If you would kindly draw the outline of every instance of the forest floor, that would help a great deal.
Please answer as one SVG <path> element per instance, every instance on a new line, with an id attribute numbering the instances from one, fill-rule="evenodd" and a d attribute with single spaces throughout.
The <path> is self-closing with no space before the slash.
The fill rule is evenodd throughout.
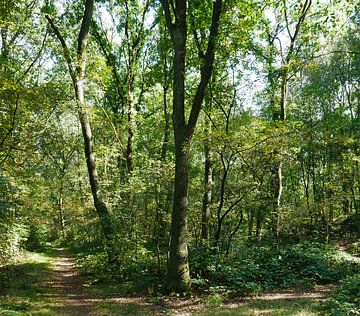
<path id="1" fill-rule="evenodd" d="M 187 298 L 171 297 L 129 297 L 125 296 L 111 286 L 90 284 L 85 276 L 80 275 L 75 265 L 75 257 L 62 249 L 56 249 L 48 254 L 26 253 L 17 264 L 9 265 L 0 267 L 0 284 L 6 284 L 6 286 L 0 286 L 0 315 L 88 315 L 183 315 L 270 315 L 274 316 L 283 315 L 306 316 L 319 315 L 319 309 L 322 301 L 326 299 L 334 286 L 329 285 L 315 288 L 310 291 L 300 292 L 287 290 L 253 297 L 234 298 L 220 302 L 216 300 L 212 302 L 208 296 Z"/>

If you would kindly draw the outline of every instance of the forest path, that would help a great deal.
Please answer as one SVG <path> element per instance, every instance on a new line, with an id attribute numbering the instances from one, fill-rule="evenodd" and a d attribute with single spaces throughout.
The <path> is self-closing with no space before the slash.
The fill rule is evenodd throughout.
<path id="1" fill-rule="evenodd" d="M 27 253 L 27 257 L 17 264 L 6 266 L 0 268 L 0 315 L 50 315 L 89 315 L 93 316 L 110 315 L 175 315 L 179 316 L 202 315 L 271 315 L 275 316 L 280 315 L 309 316 L 318 315 L 319 307 L 322 301 L 326 299 L 334 286 L 330 285 L 317 287 L 308 291 L 298 292 L 289 290 L 270 293 L 254 297 L 235 298 L 222 300 L 210 295 L 201 297 L 181 298 L 175 296 L 153 297 L 132 297 L 110 285 L 90 285 L 87 277 L 80 275 L 75 263 L 75 257 L 63 249 L 57 248 L 46 254 Z M 7 281 L 7 285 L 1 289 L 1 282 Z"/>
<path id="2" fill-rule="evenodd" d="M 130 297 L 113 285 L 105 284 L 91 284 L 86 276 L 81 275 L 76 266 L 75 256 L 61 248 L 51 248 L 44 254 L 29 252 L 25 252 L 16 263 L 0 266 L 0 316 L 30 316 L 34 315 L 49 316 L 79 316 L 88 315 L 92 316 L 111 315 L 164 315 L 162 307 L 145 297 Z"/>
<path id="3" fill-rule="evenodd" d="M 48 289 L 47 293 L 42 293 L 42 296 L 47 296 L 56 298 L 64 306 L 62 311 L 60 307 L 57 313 L 72 315 L 77 315 L 81 316 L 90 314 L 89 303 L 85 300 L 89 297 L 84 287 L 86 279 L 78 274 L 80 273 L 75 266 L 76 263 L 75 256 L 67 252 L 61 248 L 56 248 L 53 259 L 51 261 L 50 270 L 51 272 L 49 277 L 45 282 L 46 289 Z"/>

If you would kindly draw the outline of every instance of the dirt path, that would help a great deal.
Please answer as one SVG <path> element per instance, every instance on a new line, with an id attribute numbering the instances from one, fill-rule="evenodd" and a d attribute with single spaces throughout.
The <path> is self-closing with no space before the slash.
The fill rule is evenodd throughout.
<path id="1" fill-rule="evenodd" d="M 88 296 L 84 286 L 86 279 L 78 274 L 79 273 L 75 266 L 75 257 L 59 247 L 50 267 L 51 271 L 50 278 L 46 281 L 45 286 L 49 289 L 49 293 L 44 293 L 43 295 L 51 296 L 61 301 L 66 307 L 65 314 L 68 314 L 67 310 L 73 315 L 90 315 L 89 303 L 86 300 Z"/>
<path id="2" fill-rule="evenodd" d="M 52 306 L 51 311 L 56 315 L 65 315 L 78 316 L 89 315 L 93 316 L 108 315 L 165 315 L 160 307 L 143 297 L 125 297 L 117 293 L 106 292 L 99 288 L 89 286 L 87 278 L 80 275 L 76 265 L 75 257 L 64 250 L 65 249 L 57 248 L 52 260 L 50 276 L 45 283 L 46 293 L 42 293 L 43 297 L 47 296 L 52 298 L 59 303 Z"/>
<path id="3" fill-rule="evenodd" d="M 302 304 L 305 310 L 309 310 L 314 306 L 327 299 L 330 293 L 336 287 L 333 285 L 322 285 L 310 290 L 301 292 L 289 290 L 285 290 L 252 297 L 243 297 L 228 299 L 218 306 L 213 306 L 210 304 L 206 304 L 206 299 L 197 298 L 191 299 L 184 299 L 164 298 L 163 304 L 166 309 L 172 311 L 171 315 L 183 316 L 200 315 L 241 315 L 245 316 L 258 315 L 271 315 L 276 314 L 280 310 L 297 306 L 300 308 L 292 314 L 289 310 L 289 314 L 285 313 L 280 315 L 309 315 L 302 312 L 301 308 Z"/>

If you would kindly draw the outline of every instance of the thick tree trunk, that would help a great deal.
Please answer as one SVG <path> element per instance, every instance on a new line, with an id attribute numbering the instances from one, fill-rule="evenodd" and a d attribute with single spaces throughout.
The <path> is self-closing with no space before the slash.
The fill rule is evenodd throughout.
<path id="1" fill-rule="evenodd" d="M 179 290 L 185 290 L 189 288 L 190 284 L 190 277 L 188 261 L 187 232 L 188 185 L 188 150 L 186 147 L 188 141 L 184 110 L 184 104 L 185 90 L 184 85 L 186 41 L 186 3 L 184 2 L 182 7 L 178 8 L 182 17 L 181 22 L 174 28 L 173 35 L 173 41 L 175 53 L 174 60 L 173 102 L 173 119 L 175 146 L 175 170 L 174 193 L 170 238 L 168 280 L 170 289 Z"/>
<path id="2" fill-rule="evenodd" d="M 175 143 L 176 166 L 175 174 L 174 197 L 171 226 L 171 234 L 169 254 L 168 280 L 170 289 L 181 290 L 185 290 L 189 288 L 190 284 L 190 277 L 188 261 L 187 230 L 188 189 L 188 152 L 184 147 L 187 143 L 183 140 L 178 139 Z M 177 138 L 182 138 L 179 134 Z"/>

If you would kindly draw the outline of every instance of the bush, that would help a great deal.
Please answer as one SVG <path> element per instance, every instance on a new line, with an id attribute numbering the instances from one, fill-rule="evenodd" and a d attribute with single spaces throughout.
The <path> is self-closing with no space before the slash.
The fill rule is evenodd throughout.
<path id="1" fill-rule="evenodd" d="M 83 254 L 78 256 L 76 262 L 77 262 L 77 266 L 81 269 L 82 274 L 92 275 L 96 277 L 96 281 L 98 280 L 102 280 L 106 279 L 109 275 L 110 269 L 108 265 L 108 263 L 107 254 L 105 253 L 99 252 L 101 253 L 91 254 Z"/>
<path id="2" fill-rule="evenodd" d="M 165 287 L 163 283 L 165 278 L 165 269 L 159 269 L 154 254 L 141 247 L 138 247 L 138 255 L 136 256 L 129 252 L 127 254 L 125 251 L 113 266 L 109 266 L 107 255 L 101 247 L 89 249 L 86 253 L 81 253 L 77 255 L 77 265 L 80 269 L 82 274 L 85 274 L 89 276 L 92 282 L 104 282 L 107 284 L 121 284 L 126 287 L 128 293 L 147 295 L 156 295 L 163 291 Z"/>
<path id="3" fill-rule="evenodd" d="M 27 239 L 25 242 L 25 247 L 27 250 L 34 251 L 42 251 L 45 249 L 47 238 L 48 240 L 48 228 L 46 225 L 42 224 L 31 224 L 29 228 L 29 234 Z"/>
<path id="4" fill-rule="evenodd" d="M 342 260 L 334 261 L 333 249 L 316 244 L 298 244 L 300 245 L 286 246 L 277 248 L 269 246 L 243 246 L 229 256 L 222 257 L 208 250 L 200 249 L 194 249 L 194 255 L 190 257 L 191 270 L 197 280 L 206 280 L 205 284 L 197 284 L 197 287 L 203 288 L 218 285 L 223 285 L 243 295 L 258 294 L 266 290 L 271 290 L 277 288 L 287 288 L 291 287 L 302 288 L 312 287 L 316 284 L 323 284 L 335 282 L 352 272 L 351 268 Z"/>
<path id="5" fill-rule="evenodd" d="M 29 232 L 27 227 L 25 225 L 17 223 L 12 223 L 10 224 L 0 224 L 0 264 L 8 262 L 20 255 L 24 242 L 28 236 Z"/>
<path id="6" fill-rule="evenodd" d="M 356 274 L 343 280 L 341 284 L 337 290 L 335 290 L 331 297 L 326 304 L 326 309 L 330 310 L 330 314 L 334 316 L 349 316 L 360 315 L 360 274 Z"/>

